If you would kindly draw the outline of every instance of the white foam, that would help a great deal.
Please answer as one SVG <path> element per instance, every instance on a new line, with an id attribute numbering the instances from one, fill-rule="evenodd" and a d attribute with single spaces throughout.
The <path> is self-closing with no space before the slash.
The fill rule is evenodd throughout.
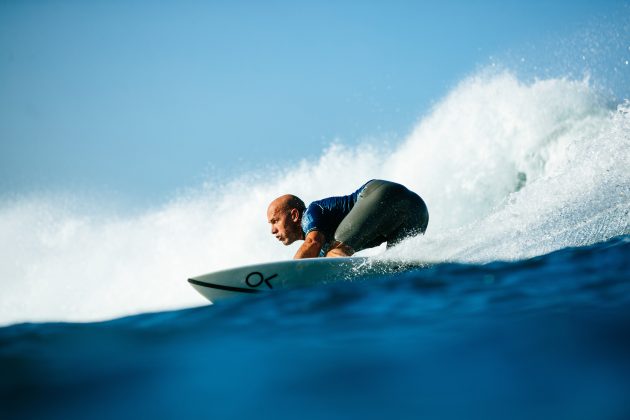
<path id="1" fill-rule="evenodd" d="M 525 84 L 506 72 L 498 74 L 480 74 L 465 80 L 420 121 L 411 134 L 397 145 L 346 147 L 340 142 L 329 147 L 317 161 L 304 161 L 258 173 L 244 174 L 226 185 L 212 180 L 163 206 L 125 216 L 101 210 L 98 200 L 86 204 L 83 197 L 31 196 L 0 202 L 0 244 L 2 293 L 0 297 L 0 323 L 48 320 L 97 320 L 134 313 L 203 304 L 204 300 L 185 282 L 189 276 L 231 266 L 290 258 L 299 244 L 284 247 L 270 235 L 264 212 L 270 199 L 290 191 L 309 201 L 331 195 L 347 194 L 372 177 L 401 182 L 422 195 L 429 207 L 431 221 L 426 236 L 412 238 L 382 256 L 417 261 L 484 261 L 525 258 L 569 246 L 580 246 L 628 232 L 630 120 L 627 103 L 616 110 L 608 108 L 586 81 L 551 79 Z"/>
<path id="2" fill-rule="evenodd" d="M 606 107 L 586 81 L 546 80 L 524 85 L 507 73 L 494 77 L 476 77 L 466 81 L 438 106 L 431 116 L 421 123 L 397 154 L 401 163 L 409 156 L 420 156 L 428 143 L 431 156 L 443 155 L 438 168 L 429 168 L 418 180 L 418 189 L 423 192 L 430 204 L 432 228 L 425 237 L 414 238 L 388 253 L 387 258 L 424 260 L 482 262 L 528 258 L 568 246 L 582 246 L 630 232 L 630 121 L 627 102 L 613 111 Z M 399 168 L 411 185 L 417 174 L 403 164 L 388 164 L 392 168 Z M 429 184 L 420 184 L 421 179 L 430 179 Z M 432 166 L 425 158 L 420 165 Z"/>

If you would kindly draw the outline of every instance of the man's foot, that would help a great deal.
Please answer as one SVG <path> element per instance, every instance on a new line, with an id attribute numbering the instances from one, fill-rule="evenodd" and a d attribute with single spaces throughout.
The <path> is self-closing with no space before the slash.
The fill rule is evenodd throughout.
<path id="1" fill-rule="evenodd" d="M 349 246 L 337 241 L 333 243 L 333 244 L 326 254 L 326 257 L 348 257 L 354 254 L 355 251 Z"/>

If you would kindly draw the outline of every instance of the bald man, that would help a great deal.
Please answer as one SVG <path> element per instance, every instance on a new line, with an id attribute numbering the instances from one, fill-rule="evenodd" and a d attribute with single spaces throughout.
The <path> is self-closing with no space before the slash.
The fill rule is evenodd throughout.
<path id="1" fill-rule="evenodd" d="M 343 257 L 350 256 L 363 249 L 374 247 L 386 242 L 388 247 L 392 246 L 409 236 L 425 233 L 428 223 L 429 217 L 427 208 L 422 198 L 402 185 L 393 182 L 381 180 L 371 180 L 350 195 L 326 198 L 312 202 L 307 208 L 301 199 L 291 194 L 280 196 L 271 202 L 267 211 L 267 219 L 271 226 L 271 233 L 286 246 L 298 240 L 305 240 L 294 256 L 295 259 L 323 256 L 330 257 Z"/>

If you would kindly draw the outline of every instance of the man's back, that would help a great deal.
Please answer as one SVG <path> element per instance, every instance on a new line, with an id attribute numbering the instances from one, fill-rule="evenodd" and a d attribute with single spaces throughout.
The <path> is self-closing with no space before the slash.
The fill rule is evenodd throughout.
<path id="1" fill-rule="evenodd" d="M 348 215 L 356 203 L 361 192 L 367 183 L 348 196 L 335 196 L 326 198 L 312 202 L 307 208 L 302 217 L 302 229 L 305 235 L 314 230 L 318 230 L 324 234 L 329 242 L 332 240 L 336 229 L 344 218 Z"/>

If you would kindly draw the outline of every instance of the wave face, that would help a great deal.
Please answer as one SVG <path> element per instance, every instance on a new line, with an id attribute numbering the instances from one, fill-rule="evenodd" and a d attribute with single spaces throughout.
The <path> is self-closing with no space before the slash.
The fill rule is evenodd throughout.
<path id="1" fill-rule="evenodd" d="M 83 419 L 88 412 L 91 418 L 256 418 L 263 412 L 272 419 L 383 419 L 395 412 L 396 419 L 470 419 L 597 419 L 616 420 L 630 418 L 630 338 L 627 333 L 630 328 L 630 236 L 623 236 L 590 246 L 564 249 L 525 261 L 497 262 L 481 265 L 446 263 L 358 282 L 344 282 L 235 299 L 211 306 L 143 314 L 97 323 L 47 323 L 21 324 L 0 328 L 0 405 L 6 418 Z"/>
<path id="2" fill-rule="evenodd" d="M 86 321 L 205 303 L 185 282 L 186 277 L 227 267 L 290 258 L 298 244 L 283 248 L 270 234 L 265 218 L 267 203 L 277 195 L 292 192 L 308 202 L 322 197 L 349 193 L 370 178 L 382 178 L 400 182 L 422 195 L 429 207 L 430 221 L 427 234 L 409 239 L 387 252 L 382 248 L 362 252 L 369 255 L 414 261 L 485 263 L 500 260 L 521 260 L 568 247 L 588 245 L 630 232 L 630 103 L 612 105 L 588 80 L 548 79 L 525 83 L 510 72 L 483 72 L 462 81 L 418 123 L 411 133 L 397 144 L 384 145 L 371 142 L 352 147 L 336 142 L 317 159 L 305 159 L 245 174 L 226 182 L 211 180 L 164 205 L 131 214 L 117 214 L 108 203 L 75 195 L 51 194 L 5 199 L 0 203 L 0 252 L 5 261 L 1 266 L 0 324 L 23 321 L 56 320 Z"/>

